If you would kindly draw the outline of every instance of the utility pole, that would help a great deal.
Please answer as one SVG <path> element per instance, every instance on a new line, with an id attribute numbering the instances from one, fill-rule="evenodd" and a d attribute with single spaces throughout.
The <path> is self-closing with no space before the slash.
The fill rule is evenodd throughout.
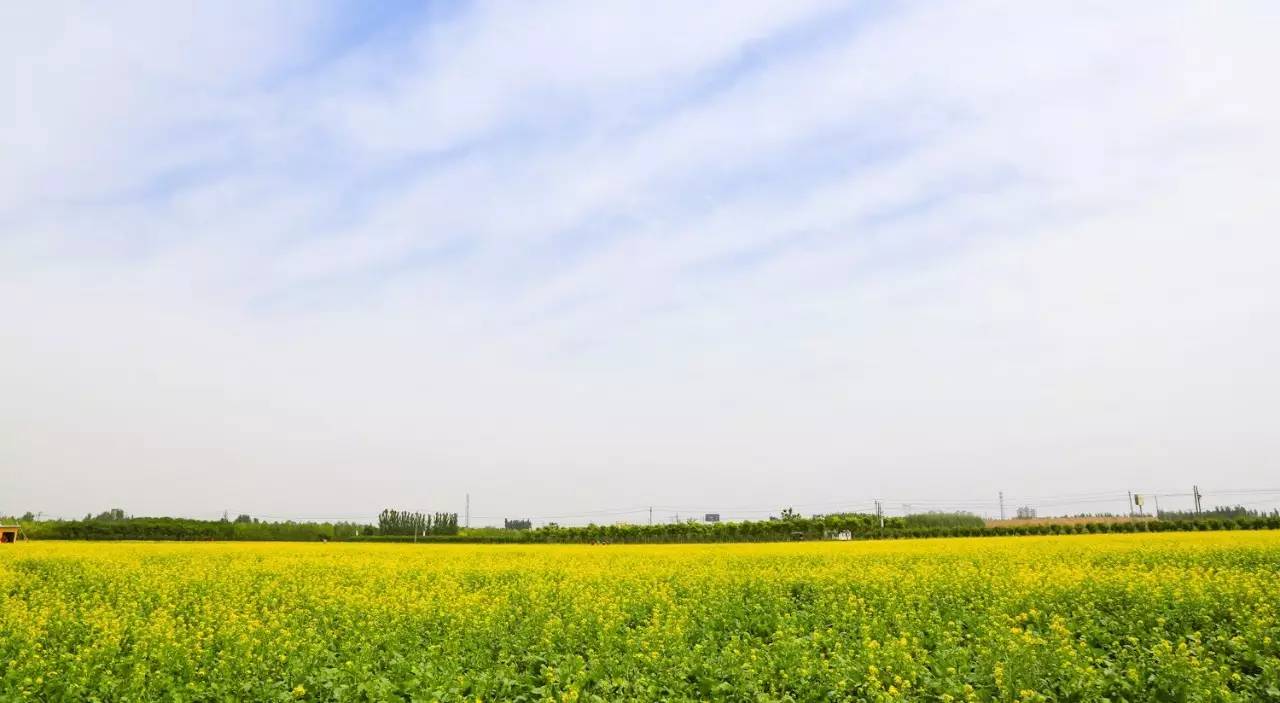
<path id="1" fill-rule="evenodd" d="M 1133 496 L 1132 491 L 1128 491 L 1128 515 L 1133 518 Z"/>
<path id="2" fill-rule="evenodd" d="M 1006 519 L 1003 491 L 998 491 L 999 500 L 1000 518 L 1002 521 Z"/>
<path id="3" fill-rule="evenodd" d="M 1201 514 L 1201 499 L 1202 495 L 1199 490 L 1197 485 L 1193 485 L 1194 508 L 1197 515 Z"/>
<path id="4" fill-rule="evenodd" d="M 469 493 L 466 494 L 465 517 L 465 527 L 469 529 L 470 525 L 470 504 Z"/>
<path id="5" fill-rule="evenodd" d="M 653 508 L 651 505 L 649 508 L 649 525 L 652 526 L 653 522 Z"/>
<path id="6" fill-rule="evenodd" d="M 875 502 L 876 513 L 879 520 L 880 529 L 883 530 L 884 528 L 884 518 L 881 501 L 877 499 Z"/>
<path id="7" fill-rule="evenodd" d="M 1155 517 L 1160 520 L 1160 510 L 1159 503 L 1158 494 L 1153 494 L 1153 498 L 1155 503 Z"/>

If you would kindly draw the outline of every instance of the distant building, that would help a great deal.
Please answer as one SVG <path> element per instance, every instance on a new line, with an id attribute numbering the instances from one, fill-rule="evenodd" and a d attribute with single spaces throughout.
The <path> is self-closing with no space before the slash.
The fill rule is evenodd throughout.
<path id="1" fill-rule="evenodd" d="M 720 522 L 720 513 L 706 513 L 704 516 L 704 521 L 708 523 L 716 523 Z"/>
<path id="2" fill-rule="evenodd" d="M 1028 506 L 1025 506 L 1017 508 L 1016 513 L 1017 519 L 1030 519 L 1038 517 L 1034 508 Z"/>

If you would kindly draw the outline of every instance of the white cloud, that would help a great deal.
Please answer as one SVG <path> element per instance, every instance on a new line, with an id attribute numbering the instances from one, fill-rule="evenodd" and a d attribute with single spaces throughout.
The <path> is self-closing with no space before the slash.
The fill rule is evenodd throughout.
<path id="1" fill-rule="evenodd" d="M 1021 495 L 1264 483 L 1278 443 L 1264 421 L 1280 380 L 1268 362 L 1278 350 L 1273 220 L 1280 100 L 1267 87 L 1276 56 L 1259 6 L 1064 4 L 909 5 L 858 16 L 826 3 L 724 3 L 688 16 L 686 5 L 561 3 L 476 6 L 336 52 L 325 49 L 343 18 L 251 7 L 8 10 L 2 38 L 16 65 L 0 178 L 0 378 L 0 463 L 29 477 L 3 509 L 178 511 L 349 514 L 399 500 L 431 507 L 471 489 L 498 512 L 560 512 L 639 503 L 762 505 L 827 497 Z"/>

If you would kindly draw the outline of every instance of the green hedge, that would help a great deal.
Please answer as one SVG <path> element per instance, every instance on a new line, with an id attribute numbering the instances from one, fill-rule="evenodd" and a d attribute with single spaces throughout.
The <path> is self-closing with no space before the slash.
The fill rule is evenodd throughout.
<path id="1" fill-rule="evenodd" d="M 523 543 L 529 542 L 520 533 L 513 531 L 510 536 L 502 536 L 489 534 L 425 535 L 417 537 L 400 535 L 364 535 L 347 538 L 341 541 L 371 543 L 466 543 L 470 544 Z"/>
<path id="2" fill-rule="evenodd" d="M 141 517 L 118 520 L 93 520 L 33 522 L 24 525 L 24 533 L 32 539 L 109 540 L 228 541 L 315 541 L 347 538 L 354 535 L 358 527 L 344 523 L 309 523 L 305 522 L 243 523 L 160 517 Z"/>

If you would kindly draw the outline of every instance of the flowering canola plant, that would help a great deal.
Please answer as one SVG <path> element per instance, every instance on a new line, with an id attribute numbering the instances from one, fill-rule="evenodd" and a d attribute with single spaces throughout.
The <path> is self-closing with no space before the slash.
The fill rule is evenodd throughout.
<path id="1" fill-rule="evenodd" d="M 30 542 L 0 548 L 0 700 L 83 701 L 238 701 L 361 700 L 468 701 L 732 700 L 737 701 L 1280 701 L 1280 532 L 1215 532 L 866 542 L 624 546 Z"/>

